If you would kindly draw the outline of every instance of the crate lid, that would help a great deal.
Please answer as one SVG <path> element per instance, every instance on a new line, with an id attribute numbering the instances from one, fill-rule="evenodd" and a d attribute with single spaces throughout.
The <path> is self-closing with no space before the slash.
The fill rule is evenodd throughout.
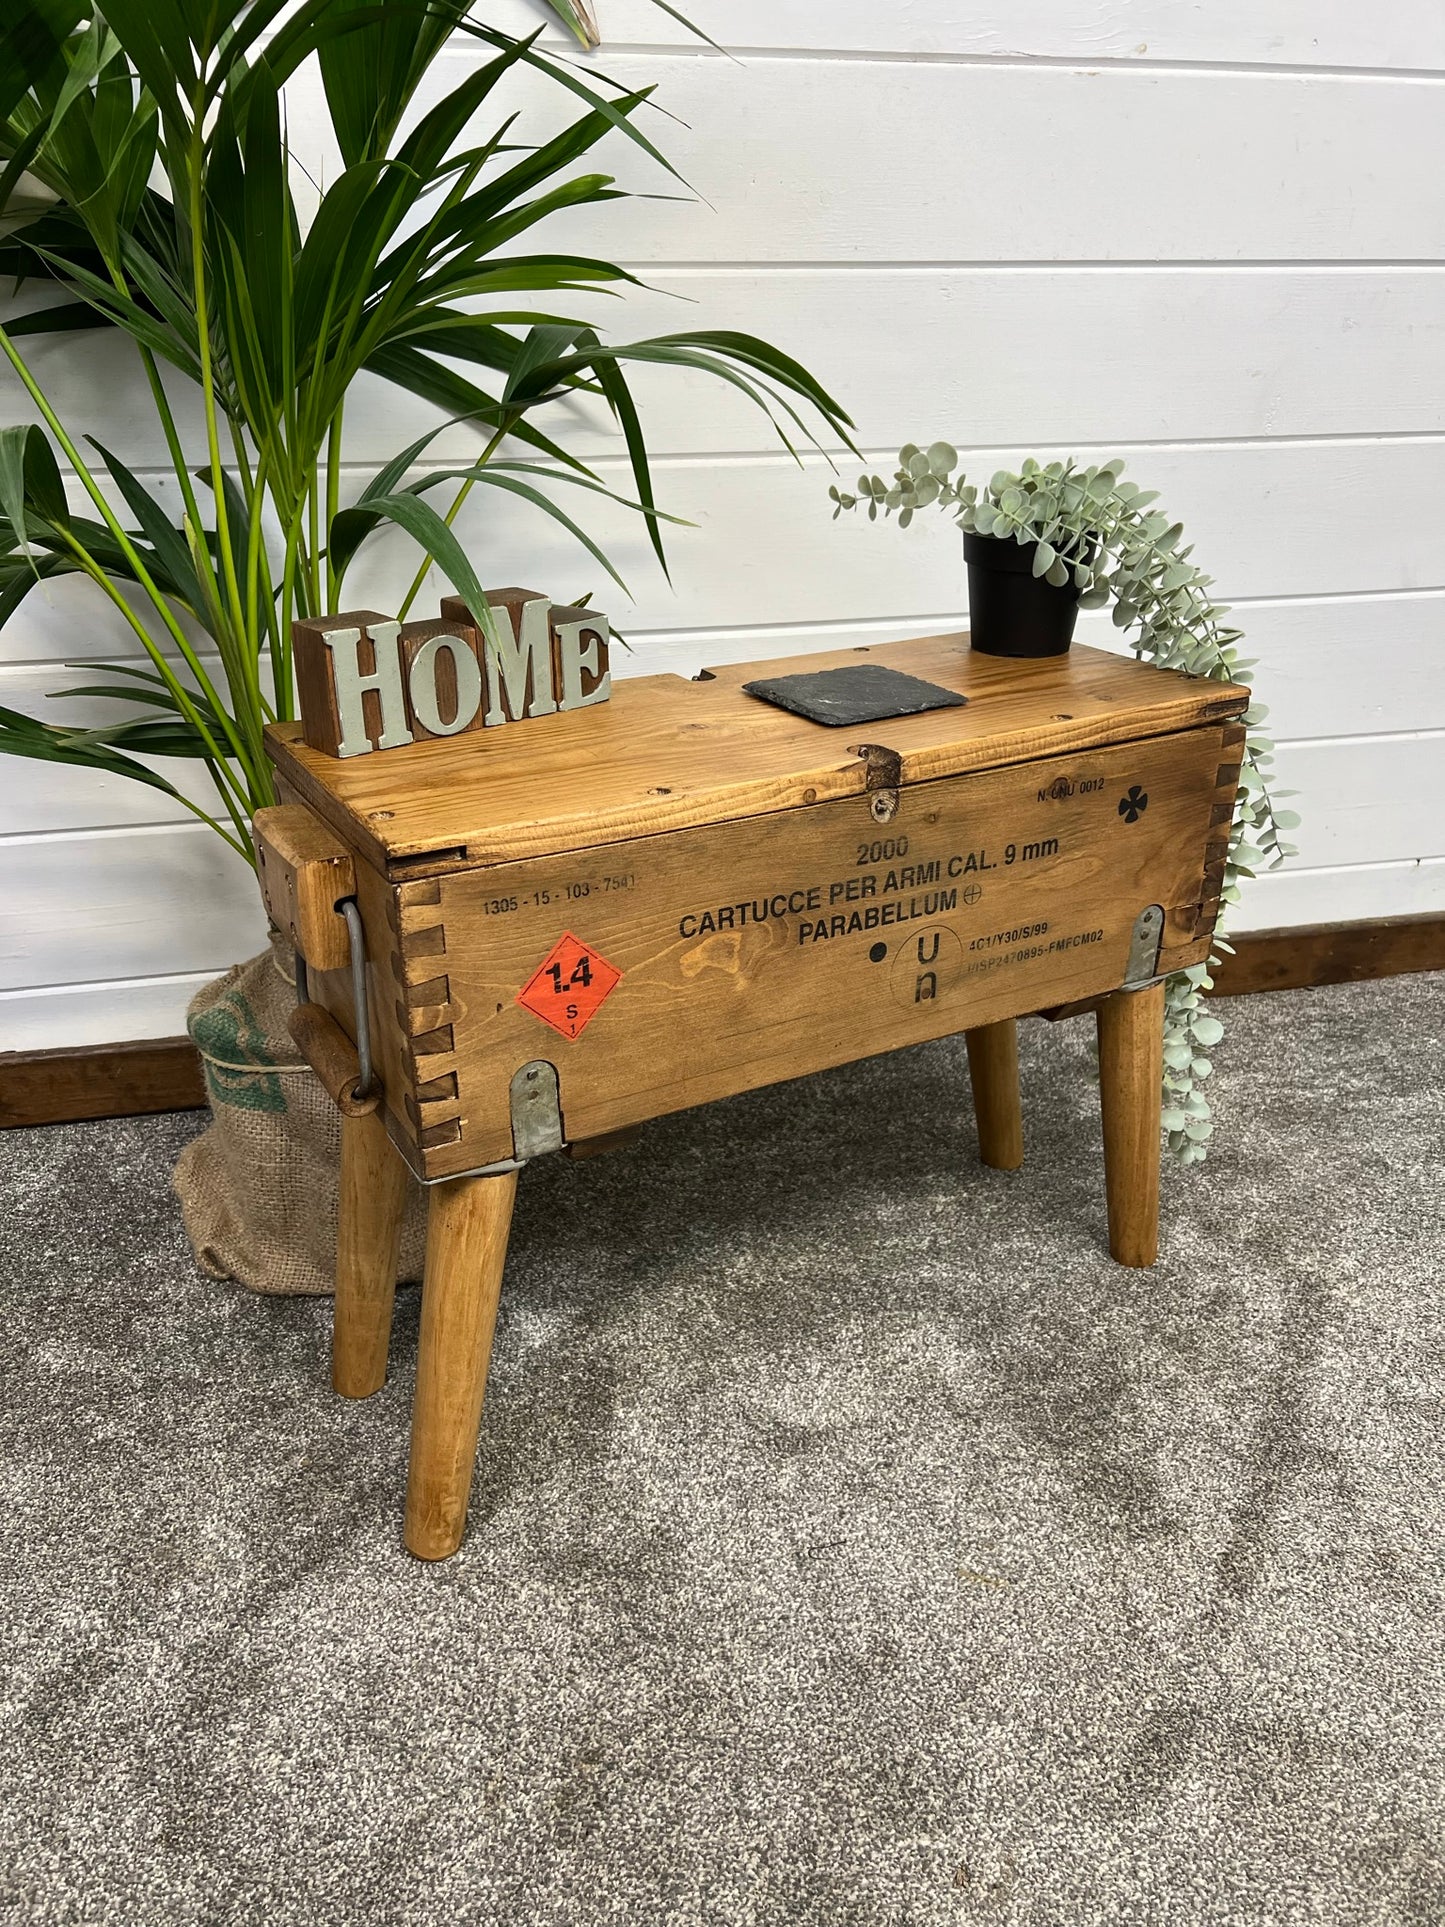
<path id="1" fill-rule="evenodd" d="M 1198 679 L 1078 644 L 1062 657 L 1020 661 L 972 653 L 962 633 L 706 670 L 697 681 L 669 674 L 618 680 L 606 703 L 343 760 L 307 748 L 294 722 L 268 728 L 268 750 L 283 779 L 377 866 L 413 876 L 589 847 L 669 830 L 742 818 L 863 793 L 884 783 L 903 785 L 1177 731 L 1240 714 L 1251 693 L 1241 686 Z M 886 665 L 967 696 L 968 704 L 839 729 L 823 726 L 743 693 L 744 682 L 866 662 Z"/>

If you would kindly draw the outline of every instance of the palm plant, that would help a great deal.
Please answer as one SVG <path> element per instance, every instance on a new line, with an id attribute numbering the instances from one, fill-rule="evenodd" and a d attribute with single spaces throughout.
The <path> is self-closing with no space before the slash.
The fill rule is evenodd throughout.
<path id="1" fill-rule="evenodd" d="M 109 666 L 109 679 L 73 692 L 141 709 L 100 729 L 65 729 L 0 708 L 0 750 L 119 773 L 166 790 L 249 858 L 251 813 L 274 798 L 262 729 L 292 714 L 291 620 L 338 607 L 359 546 L 384 522 L 401 527 L 422 550 L 403 616 L 434 561 L 488 630 L 493 620 L 453 522 L 476 486 L 520 497 L 567 528 L 616 581 L 616 569 L 562 500 L 621 499 L 532 419 L 546 404 L 579 392 L 604 401 L 628 454 L 634 507 L 667 565 L 644 430 L 624 370 L 640 362 L 698 369 L 729 383 L 767 413 L 786 446 L 820 428 L 847 442 L 850 420 L 804 367 L 744 332 L 693 331 L 609 346 L 589 321 L 552 308 L 636 278 L 606 260 L 547 250 L 534 233 L 552 214 L 622 198 L 610 175 L 576 167 L 610 133 L 675 173 L 636 121 L 652 90 L 629 91 L 471 16 L 471 0 L 255 0 L 245 11 L 211 0 L 26 0 L 0 35 L 0 265 L 23 279 L 49 281 L 65 298 L 0 327 L 0 348 L 40 421 L 0 430 L 0 626 L 39 581 L 75 572 L 90 580 L 131 629 L 148 663 Z M 180 521 L 116 453 L 67 427 L 25 355 L 29 339 L 108 326 L 133 341 L 173 469 Z M 366 373 L 442 410 L 447 420 L 398 451 L 349 502 L 342 499 L 346 396 Z M 283 88 L 314 58 L 340 163 L 304 232 L 295 203 Z M 475 132 L 507 77 L 525 69 L 547 77 L 572 116 L 540 145 L 519 142 L 513 114 Z M 431 107 L 420 101 L 429 70 L 452 35 L 469 37 L 481 55 Z M 209 811 L 139 758 L 199 757 L 221 800 Z M 420 468 L 432 439 L 456 420 L 475 426 L 483 445 L 473 461 Z M 178 370 L 193 389 L 207 452 L 193 469 L 164 371 Z M 71 506 L 65 470 L 87 506 Z"/>

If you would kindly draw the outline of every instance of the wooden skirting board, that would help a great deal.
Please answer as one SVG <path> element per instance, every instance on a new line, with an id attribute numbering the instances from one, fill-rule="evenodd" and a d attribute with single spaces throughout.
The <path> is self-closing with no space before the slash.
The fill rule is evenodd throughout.
<path id="1" fill-rule="evenodd" d="M 183 1037 L 80 1048 L 0 1054 L 0 1128 L 145 1114 L 203 1107 L 206 1096 L 199 1061 L 188 1039 Z M 1309 987 L 1445 969 L 1445 915 L 1426 915 L 1244 934 L 1220 974 L 1216 995 L 1230 995 Z"/>
<path id="2" fill-rule="evenodd" d="M 206 1100 L 200 1060 L 188 1038 L 182 1037 L 89 1047 L 0 1054 L 0 1128 L 145 1114 L 202 1107 Z"/>
<path id="3" fill-rule="evenodd" d="M 1252 933 L 1238 937 L 1235 954 L 1219 973 L 1216 994 L 1228 995 L 1319 986 L 1445 969 L 1445 914 L 1423 915 Z"/>

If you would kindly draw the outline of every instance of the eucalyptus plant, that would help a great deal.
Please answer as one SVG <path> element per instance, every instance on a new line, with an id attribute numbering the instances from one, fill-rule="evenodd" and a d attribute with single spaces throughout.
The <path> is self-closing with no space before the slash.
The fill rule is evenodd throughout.
<path id="1" fill-rule="evenodd" d="M 140 662 L 102 664 L 106 679 L 69 693 L 125 702 L 123 719 L 97 729 L 66 729 L 0 709 L 0 751 L 119 773 L 169 792 L 250 859 L 249 817 L 274 796 L 262 729 L 293 714 L 291 620 L 338 607 L 358 548 L 384 523 L 402 528 L 422 552 L 403 617 L 435 562 L 488 631 L 494 620 L 453 523 L 477 487 L 520 498 L 567 529 L 615 581 L 622 578 L 578 517 L 605 496 L 642 514 L 659 562 L 667 565 L 646 437 L 625 370 L 638 363 L 697 369 L 728 383 L 764 411 L 789 450 L 813 428 L 848 442 L 849 417 L 797 360 L 745 332 L 692 330 L 612 345 L 571 309 L 574 296 L 638 285 L 621 265 L 549 247 L 540 231 L 553 215 L 623 199 L 611 176 L 583 162 L 611 134 L 676 175 L 640 123 L 652 89 L 629 90 L 542 48 L 473 17 L 471 0 L 95 0 L 17 0 L 0 29 L 0 268 L 64 296 L 0 327 L 0 351 L 40 421 L 0 430 L 0 626 L 39 581 L 83 575 L 131 630 Z M 65 422 L 31 362 L 35 339 L 101 327 L 127 336 L 166 447 L 176 510 L 117 453 Z M 447 419 L 400 450 L 346 500 L 345 417 L 349 393 L 363 374 L 441 410 Z M 320 73 L 328 132 L 341 161 L 307 224 L 299 213 L 284 88 L 312 60 Z M 605 402 L 630 466 L 631 495 L 617 495 L 534 419 L 552 402 L 582 394 Z M 551 83 L 558 121 L 541 142 L 525 141 L 495 96 L 525 69 Z M 221 800 L 209 811 L 140 758 L 200 758 Z M 427 448 L 453 422 L 470 424 L 481 445 L 473 460 L 429 465 Z M 439 95 L 428 73 L 453 37 L 476 53 Z M 204 436 L 205 458 L 193 466 L 185 447 L 192 420 Z"/>
<path id="2" fill-rule="evenodd" d="M 968 532 L 1033 547 L 1032 573 L 1059 588 L 1073 586 L 1086 609 L 1112 604 L 1112 618 L 1139 658 L 1192 675 L 1228 682 L 1243 680 L 1255 663 L 1239 655 L 1242 632 L 1227 622 L 1230 610 L 1212 599 L 1213 579 L 1195 564 L 1181 524 L 1154 506 L 1159 496 L 1124 479 L 1122 459 L 1084 467 L 1071 459 L 1042 464 L 1027 458 L 1018 471 L 999 470 L 983 486 L 967 481 L 952 445 L 938 440 L 925 449 L 905 444 L 891 484 L 876 474 L 860 476 L 856 494 L 830 487 L 835 516 L 866 503 L 869 519 L 895 514 L 906 527 L 919 509 L 938 507 Z M 1212 1071 L 1211 1051 L 1224 1027 L 1204 1003 L 1218 956 L 1207 962 L 1170 975 L 1166 983 L 1163 1122 L 1171 1151 L 1185 1164 L 1204 1158 L 1213 1126 L 1205 1085 Z M 1240 899 L 1240 882 L 1297 854 L 1281 833 L 1298 826 L 1298 814 L 1277 808 L 1268 783 L 1274 747 L 1260 729 L 1268 708 L 1253 703 L 1245 713 L 1246 740 L 1221 892 L 1225 912 Z M 1229 952 L 1221 927 L 1215 933 L 1214 950 Z"/>

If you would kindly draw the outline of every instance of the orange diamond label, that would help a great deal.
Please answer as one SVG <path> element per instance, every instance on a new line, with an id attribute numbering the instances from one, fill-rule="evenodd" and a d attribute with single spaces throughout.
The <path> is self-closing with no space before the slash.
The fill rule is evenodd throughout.
<path id="1" fill-rule="evenodd" d="M 623 974 L 569 931 L 561 938 L 515 1000 L 568 1039 L 577 1038 L 618 983 Z"/>

